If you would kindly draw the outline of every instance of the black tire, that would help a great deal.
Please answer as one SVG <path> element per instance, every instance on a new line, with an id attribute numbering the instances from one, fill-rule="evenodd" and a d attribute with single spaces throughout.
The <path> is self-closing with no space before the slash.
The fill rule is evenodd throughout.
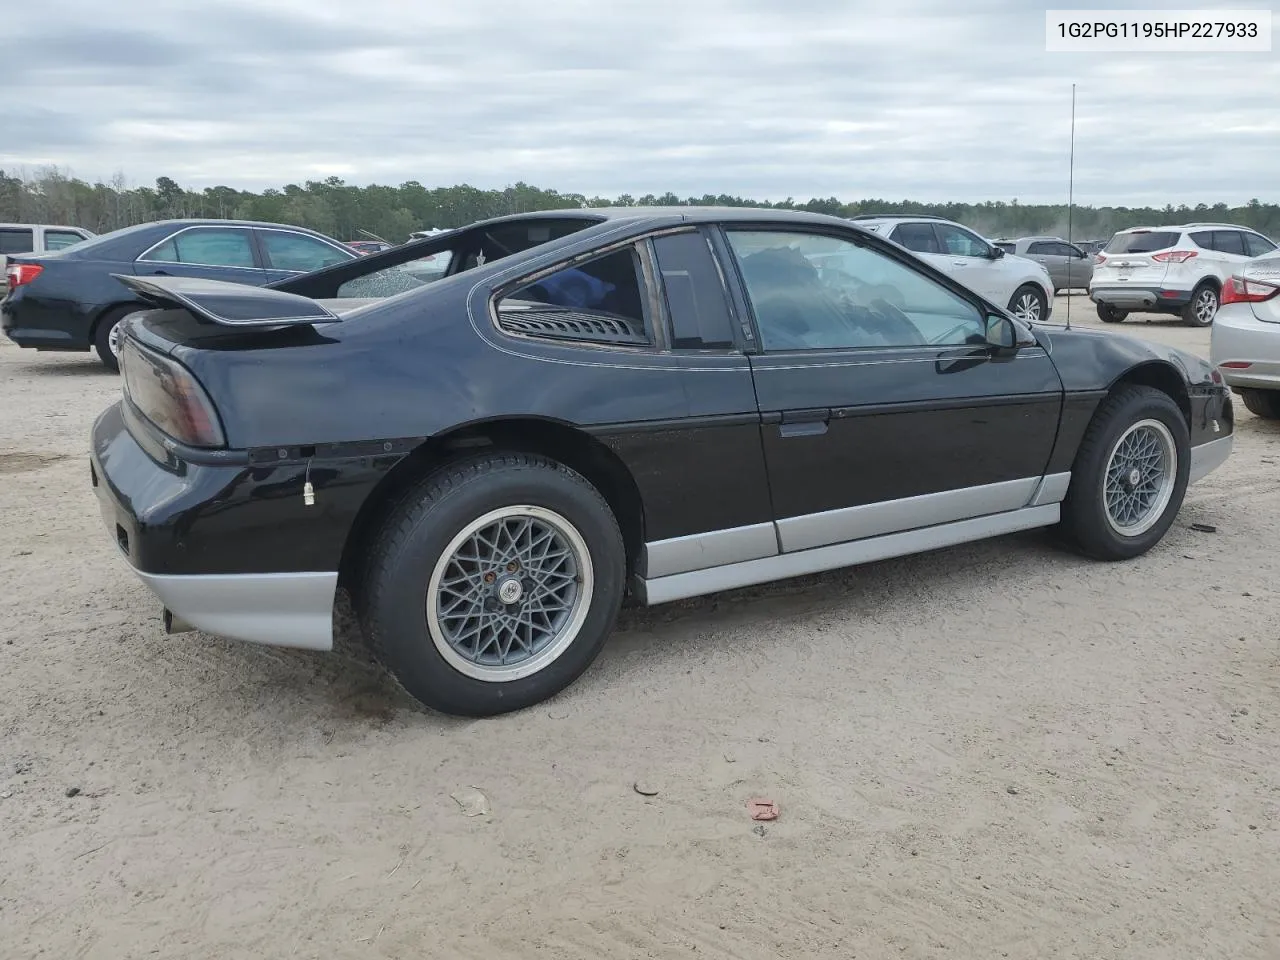
<path id="1" fill-rule="evenodd" d="M 549 698 L 576 680 L 596 658 L 614 625 L 624 591 L 626 568 L 625 549 L 616 519 L 601 494 L 584 477 L 556 462 L 530 454 L 492 453 L 452 463 L 424 479 L 391 511 L 367 554 L 358 604 L 363 630 L 375 654 L 413 697 L 427 706 L 447 714 L 475 717 L 491 716 L 528 707 Z M 579 594 L 570 620 L 583 617 L 567 643 L 544 664 L 528 675 L 505 679 L 482 679 L 462 673 L 462 668 L 491 675 L 494 667 L 478 668 L 448 644 L 437 619 L 429 628 L 430 582 L 450 543 L 470 525 L 495 511 L 528 505 L 570 525 L 586 551 L 592 587 L 588 601 Z M 499 563 L 493 569 L 503 574 L 491 587 L 495 595 L 505 580 L 518 579 Z M 583 590 L 587 577 L 581 575 L 574 590 Z"/>
<path id="2" fill-rule="evenodd" d="M 1219 306 L 1219 294 L 1215 286 L 1207 281 L 1202 281 L 1193 291 L 1190 299 L 1187 304 L 1183 306 L 1180 315 L 1185 324 L 1194 327 L 1206 327 L 1212 324 L 1215 315 Z M 1207 311 L 1211 299 L 1212 305 L 1212 312 Z"/>
<path id="3" fill-rule="evenodd" d="M 1128 311 L 1118 309 L 1108 304 L 1102 303 L 1097 303 L 1097 314 L 1100 320 L 1106 323 L 1119 323 L 1124 321 L 1128 315 Z"/>
<path id="4" fill-rule="evenodd" d="M 1189 431 L 1181 410 L 1167 394 L 1147 386 L 1125 386 L 1103 401 L 1088 428 L 1076 456 L 1069 488 L 1062 507 L 1062 518 L 1059 529 L 1069 543 L 1085 555 L 1107 561 L 1132 559 L 1146 552 L 1162 539 L 1181 507 L 1188 482 L 1190 463 Z M 1156 421 L 1163 424 L 1171 438 L 1176 460 L 1173 471 L 1173 484 L 1167 501 L 1152 524 L 1137 535 L 1122 535 L 1109 522 L 1105 492 L 1105 479 L 1113 451 L 1129 429 L 1143 421 Z"/>
<path id="5" fill-rule="evenodd" d="M 1008 305 L 1008 310 L 1016 316 L 1020 316 L 1020 304 L 1025 298 L 1030 297 L 1034 299 L 1036 306 L 1036 314 L 1034 318 L 1026 318 L 1036 321 L 1043 321 L 1048 314 L 1048 302 L 1044 290 L 1036 284 L 1028 283 L 1019 287 L 1012 296 Z"/>
<path id="6" fill-rule="evenodd" d="M 98 322 L 94 331 L 94 347 L 103 365 L 113 372 L 119 372 L 119 363 L 110 346 L 110 339 L 112 331 L 122 319 L 132 313 L 137 312 L 138 307 L 123 307 L 108 311 Z"/>
<path id="7" fill-rule="evenodd" d="M 1241 397 L 1246 408 L 1258 417 L 1266 419 L 1280 419 L 1280 391 L 1251 389 L 1240 390 Z"/>

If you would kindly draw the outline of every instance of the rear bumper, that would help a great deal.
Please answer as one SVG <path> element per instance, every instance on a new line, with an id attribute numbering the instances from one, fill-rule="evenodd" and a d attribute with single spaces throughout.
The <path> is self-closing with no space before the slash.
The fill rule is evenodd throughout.
<path id="1" fill-rule="evenodd" d="M 1191 291 L 1171 290 L 1155 286 L 1129 286 L 1122 284 L 1100 284 L 1089 288 L 1089 296 L 1094 302 L 1126 310 L 1145 310 L 1180 309 L 1191 300 Z"/>
<path id="2" fill-rule="evenodd" d="M 145 450 L 126 426 L 123 402 L 116 403 L 97 418 L 92 429 L 91 479 L 106 528 L 135 573 L 173 614 L 199 630 L 248 642 L 322 650 L 331 649 L 333 608 L 343 528 L 336 537 L 336 550 L 314 539 L 298 543 L 291 538 L 289 507 L 272 509 L 271 488 L 283 485 L 276 468 L 199 464 L 177 461 L 162 464 Z M 290 569 L 300 557 L 332 565 L 330 569 Z M 277 546 L 283 540 L 288 559 Z"/>
<path id="3" fill-rule="evenodd" d="M 1188 484 L 1194 484 L 1222 465 L 1229 457 L 1233 449 L 1234 433 L 1226 436 L 1191 448 L 1190 469 Z"/>
<path id="4" fill-rule="evenodd" d="M 1280 324 L 1258 320 L 1250 305 L 1245 303 L 1233 303 L 1221 307 L 1215 316 L 1211 334 L 1210 359 L 1228 385 L 1238 389 L 1261 389 L 1280 390 Z M 1222 366 L 1228 364 L 1249 364 L 1244 367 Z"/>
<path id="5" fill-rule="evenodd" d="M 215 575 L 160 575 L 143 573 L 134 569 L 135 573 L 169 611 L 195 628 L 211 634 L 252 643 L 328 651 L 333 645 L 333 607 L 338 574 L 326 572 Z"/>
<path id="6" fill-rule="evenodd" d="M 91 347 L 87 329 L 88 321 L 81 323 L 63 316 L 58 312 L 48 309 L 35 309 L 24 295 L 24 288 L 20 288 L 0 301 L 0 330 L 12 341 L 22 347 L 56 351 L 84 351 Z"/>

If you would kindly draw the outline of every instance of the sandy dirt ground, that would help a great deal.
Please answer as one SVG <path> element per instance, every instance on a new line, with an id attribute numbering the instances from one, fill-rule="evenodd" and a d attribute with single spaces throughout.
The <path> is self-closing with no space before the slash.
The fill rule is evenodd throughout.
<path id="1" fill-rule="evenodd" d="M 124 958 L 837 958 L 1274 958 L 1280 956 L 1280 456 L 1280 426 L 1240 412 L 1235 456 L 1191 493 L 1177 523 L 1159 548 L 1138 561 L 1110 566 L 1073 558 L 1034 533 L 630 614 L 594 669 L 555 702 L 502 719 L 463 723 L 419 711 L 345 638 L 335 654 L 278 651 L 191 634 L 165 638 L 158 606 L 115 554 L 88 484 L 87 429 L 120 388 L 90 356 L 36 354 L 0 341 L 0 958 Z M 1208 332 L 1134 318 L 1121 329 L 1208 354 Z M 757 795 L 778 801 L 782 817 L 758 830 L 744 804 Z M 1086 300 L 1074 299 L 1075 319 L 1097 325 Z"/>

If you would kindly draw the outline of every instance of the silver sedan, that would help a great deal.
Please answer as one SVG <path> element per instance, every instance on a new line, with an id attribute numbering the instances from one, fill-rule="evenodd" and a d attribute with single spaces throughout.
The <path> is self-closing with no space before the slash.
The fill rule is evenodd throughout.
<path id="1" fill-rule="evenodd" d="M 1220 305 L 1211 330 L 1211 359 L 1227 384 L 1240 394 L 1245 405 L 1255 415 L 1269 419 L 1280 419 L 1280 250 L 1246 262 L 1240 271 L 1225 282 L 1220 297 Z"/>

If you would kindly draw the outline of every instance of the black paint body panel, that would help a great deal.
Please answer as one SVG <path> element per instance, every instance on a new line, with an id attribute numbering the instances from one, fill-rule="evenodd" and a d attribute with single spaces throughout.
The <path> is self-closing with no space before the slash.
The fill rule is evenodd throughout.
<path id="1" fill-rule="evenodd" d="M 497 331 L 489 313 L 490 296 L 531 273 L 629 240 L 732 218 L 771 225 L 793 223 L 847 233 L 870 245 L 886 243 L 834 218 L 736 211 L 654 211 L 610 213 L 575 234 L 347 313 L 340 324 L 246 333 L 198 323 L 182 310 L 154 311 L 129 318 L 127 334 L 183 364 L 201 381 L 218 409 L 230 447 L 248 453 L 255 465 L 160 464 L 129 435 L 121 416 L 109 411 L 94 427 L 94 461 L 111 511 L 128 521 L 132 558 L 143 570 L 172 573 L 335 570 L 357 511 L 403 453 L 404 438 L 436 438 L 493 421 L 539 421 L 575 430 L 613 450 L 641 492 L 646 542 L 876 501 L 1068 470 L 1096 405 L 1119 378 L 1143 367 L 1177 379 L 1191 399 L 1193 444 L 1221 437 L 1207 425 L 1226 394 L 1200 359 L 1110 333 L 1037 327 L 1038 345 L 1007 357 L 976 350 L 910 348 L 903 362 L 850 366 L 858 357 L 825 353 L 821 363 L 754 353 L 740 288 L 727 270 L 725 294 L 738 339 L 734 348 L 679 351 L 593 346 L 510 336 Z M 394 438 L 394 456 L 337 456 L 335 448 Z M 298 452 L 309 448 L 316 506 L 303 505 L 305 465 Z M 783 425 L 824 420 L 825 432 L 787 431 Z M 926 264 L 919 271 L 963 291 Z M 665 299 L 653 323 L 667 323 Z"/>

